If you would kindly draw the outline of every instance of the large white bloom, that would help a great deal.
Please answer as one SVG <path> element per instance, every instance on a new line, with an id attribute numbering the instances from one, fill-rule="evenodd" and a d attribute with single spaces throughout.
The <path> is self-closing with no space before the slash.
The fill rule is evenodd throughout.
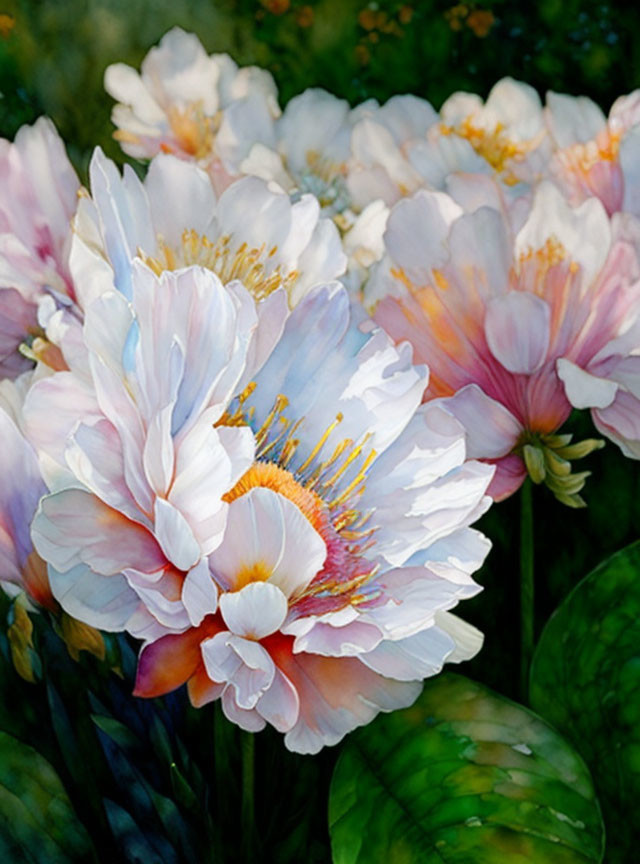
<path id="1" fill-rule="evenodd" d="M 127 165 L 122 177 L 114 164 L 97 149 L 90 165 L 91 196 L 81 200 L 71 254 L 72 273 L 85 302 L 114 286 L 130 298 L 132 261 L 140 255 L 156 273 L 191 265 L 200 265 L 215 272 L 225 282 L 239 278 L 257 301 L 267 300 L 278 288 L 284 288 L 292 306 L 314 285 L 343 274 L 346 262 L 337 231 L 330 220 L 320 218 L 320 208 L 314 197 L 306 194 L 293 204 L 286 193 L 258 178 L 247 177 L 233 183 L 218 198 L 207 175 L 194 165 L 163 154 L 153 160 L 143 183 Z"/>
<path id="2" fill-rule="evenodd" d="M 88 309 L 84 326 L 90 373 L 60 372 L 34 385 L 26 404 L 27 425 L 54 493 L 43 500 L 32 529 L 35 547 L 49 563 L 53 591 L 63 607 L 86 622 L 112 630 L 126 629 L 148 640 L 140 657 L 136 693 L 149 697 L 188 683 L 194 705 L 220 697 L 227 716 L 247 729 L 260 729 L 267 721 L 286 734 L 287 747 L 312 753 L 383 711 L 410 704 L 419 692 L 421 679 L 438 671 L 445 661 L 470 657 L 481 645 L 481 635 L 448 612 L 458 601 L 479 591 L 471 577 L 489 550 L 486 539 L 468 526 L 490 505 L 485 493 L 493 469 L 465 460 L 464 431 L 441 405 L 419 407 L 426 380 L 425 368 L 412 366 L 409 346 L 396 347 L 370 321 L 353 321 L 345 289 L 335 284 L 312 291 L 293 311 L 267 361 L 254 344 L 262 338 L 254 302 L 239 282 L 223 285 L 211 271 L 193 267 L 157 276 L 139 261 L 133 265 L 130 303 L 120 292 L 105 292 Z"/>

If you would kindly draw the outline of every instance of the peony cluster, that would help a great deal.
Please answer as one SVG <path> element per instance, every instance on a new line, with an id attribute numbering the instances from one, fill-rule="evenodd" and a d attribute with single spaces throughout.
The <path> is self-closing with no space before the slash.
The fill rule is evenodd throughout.
<path id="1" fill-rule="evenodd" d="M 492 502 L 513 493 L 528 474 L 567 504 L 578 507 L 587 472 L 572 473 L 571 461 L 602 445 L 597 439 L 575 443 L 559 430 L 573 409 L 590 408 L 596 427 L 632 458 L 640 458 L 640 157 L 640 95 L 617 100 L 607 120 L 590 100 L 550 94 L 544 108 L 534 90 L 508 79 L 498 83 L 485 103 L 472 94 L 456 93 L 437 112 L 424 100 L 408 95 L 352 107 L 323 90 L 308 90 L 280 110 L 276 86 L 266 70 L 239 67 L 226 55 L 208 55 L 196 37 L 174 28 L 146 57 L 139 72 L 120 63 L 106 69 L 105 86 L 114 99 L 115 136 L 128 156 L 149 162 L 143 179 L 127 164 L 122 172 L 97 147 L 90 164 L 88 190 L 81 185 L 51 122 L 43 118 L 0 145 L 0 421 L 3 437 L 0 518 L 4 588 L 61 620 L 71 648 L 95 643 L 97 631 L 124 633 L 141 642 L 134 693 L 141 698 L 165 694 L 185 684 L 194 707 L 219 699 L 226 717 L 248 731 L 274 726 L 292 751 L 312 754 L 383 712 L 412 704 L 425 678 L 478 652 L 483 636 L 450 611 L 481 588 L 472 579 L 489 551 L 489 541 L 472 526 Z"/>

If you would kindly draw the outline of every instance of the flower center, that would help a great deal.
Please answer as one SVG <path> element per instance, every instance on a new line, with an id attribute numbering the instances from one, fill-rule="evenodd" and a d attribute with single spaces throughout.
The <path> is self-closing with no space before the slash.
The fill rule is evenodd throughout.
<path id="1" fill-rule="evenodd" d="M 206 157 L 213 151 L 215 135 L 220 124 L 220 119 L 219 115 L 209 116 L 204 113 L 201 102 L 195 102 L 188 105 L 185 109 L 181 109 L 176 106 L 171 106 L 167 112 L 170 126 L 177 143 L 182 150 L 198 160 Z M 172 152 L 173 147 L 165 142 L 161 147 L 164 152 Z"/>
<path id="2" fill-rule="evenodd" d="M 467 117 L 456 127 L 442 125 L 441 130 L 444 135 L 456 134 L 468 141 L 478 155 L 485 159 L 497 173 L 503 175 L 502 180 L 508 185 L 514 185 L 520 181 L 509 167 L 510 162 L 522 162 L 533 145 L 514 141 L 509 138 L 502 123 L 497 123 L 492 131 L 473 124 L 473 117 Z"/>
<path id="3" fill-rule="evenodd" d="M 602 162 L 612 162 L 617 161 L 621 136 L 622 132 L 615 132 L 605 127 L 595 139 L 584 143 L 577 143 L 558 152 L 557 156 L 566 167 L 577 174 L 585 176 L 597 165 Z"/>
<path id="4" fill-rule="evenodd" d="M 293 423 L 282 414 L 288 406 L 288 400 L 280 394 L 262 426 L 255 433 L 257 445 L 256 461 L 224 497 L 225 502 L 230 503 L 256 487 L 267 488 L 285 497 L 297 507 L 323 539 L 328 550 L 324 566 L 292 606 L 298 614 L 319 614 L 376 599 L 375 593 L 369 584 L 378 567 L 363 555 L 371 545 L 375 528 L 368 526 L 372 513 L 362 513 L 356 505 L 365 483 L 367 471 L 376 454 L 374 450 L 365 451 L 367 439 L 357 445 L 351 439 L 340 439 L 328 458 L 322 458 L 321 452 L 344 418 L 339 414 L 319 438 L 306 459 L 293 470 L 288 467 L 294 460 L 299 443 L 296 434 L 305 418 Z M 256 386 L 251 384 L 238 399 L 238 407 L 235 413 L 226 413 L 219 425 L 253 425 L 253 411 L 247 404 Z M 247 581 L 255 581 L 260 575 L 247 574 Z"/>
<path id="5" fill-rule="evenodd" d="M 201 266 L 214 272 L 225 284 L 233 280 L 240 280 L 257 301 L 263 299 L 282 286 L 289 295 L 299 276 L 296 270 L 286 271 L 279 265 L 274 265 L 273 260 L 278 250 L 277 245 L 266 251 L 266 245 L 251 248 L 247 243 L 242 243 L 234 249 L 230 235 L 224 235 L 213 241 L 192 229 L 183 231 L 180 245 L 176 248 L 169 246 L 162 237 L 158 237 L 156 256 L 148 256 L 142 250 L 138 250 L 139 257 L 158 275 L 167 270 L 174 270 L 189 266 Z"/>
<path id="6" fill-rule="evenodd" d="M 306 155 L 308 170 L 303 173 L 299 179 L 299 185 L 300 193 L 311 193 L 317 198 L 323 210 L 329 210 L 332 215 L 340 214 L 350 206 L 350 198 L 345 181 L 346 167 L 344 163 L 339 163 L 323 157 L 316 151 L 308 151 Z"/>

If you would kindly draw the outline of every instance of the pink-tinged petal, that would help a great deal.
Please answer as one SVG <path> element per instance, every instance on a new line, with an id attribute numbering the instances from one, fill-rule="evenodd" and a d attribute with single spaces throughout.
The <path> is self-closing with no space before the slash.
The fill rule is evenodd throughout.
<path id="1" fill-rule="evenodd" d="M 506 294 L 492 299 L 488 304 L 484 325 L 487 342 L 493 356 L 510 372 L 517 374 L 531 374 L 541 367 L 545 360 L 549 346 L 551 313 L 549 305 L 542 299 L 528 292 L 511 291 Z"/>
<path id="2" fill-rule="evenodd" d="M 599 431 L 615 442 L 628 458 L 640 459 L 640 400 L 631 393 L 619 390 L 612 404 L 603 409 L 597 409 L 592 412 L 594 422 Z"/>
<path id="3" fill-rule="evenodd" d="M 521 486 L 527 476 L 527 472 L 526 467 L 521 457 L 515 454 L 510 454 L 495 461 L 495 473 L 487 491 L 488 496 L 497 502 L 504 500 L 516 492 Z"/>
<path id="4" fill-rule="evenodd" d="M 151 698 L 170 692 L 185 683 L 198 669 L 202 661 L 200 647 L 203 640 L 211 637 L 222 628 L 220 624 L 215 618 L 207 618 L 199 628 L 192 628 L 181 634 L 170 634 L 145 646 L 142 650 L 139 658 L 134 695 Z"/>
<path id="5" fill-rule="evenodd" d="M 136 593 L 150 614 L 166 629 L 173 631 L 179 631 L 184 630 L 190 626 L 191 622 L 181 597 L 184 580 L 184 575 L 170 566 L 152 573 L 146 573 L 128 567 L 123 573 L 131 587 Z"/>
<path id="6" fill-rule="evenodd" d="M 269 582 L 252 582 L 236 592 L 222 594 L 219 603 L 222 616 L 230 631 L 238 635 L 253 639 L 261 639 L 278 630 L 286 618 L 288 607 L 287 599 L 281 590 L 276 585 Z"/>
<path id="7" fill-rule="evenodd" d="M 356 727 L 367 724 L 381 711 L 390 711 L 411 705 L 420 693 L 422 686 L 421 682 L 397 682 L 379 675 L 354 658 L 329 658 L 308 654 L 292 654 L 292 637 L 273 636 L 265 643 L 278 668 L 285 674 L 297 691 L 300 702 L 300 713 L 297 723 L 285 738 L 286 748 L 299 753 L 317 753 L 323 746 L 335 744 Z"/>
<path id="8" fill-rule="evenodd" d="M 191 703 L 195 708 L 199 708 L 219 698 L 227 685 L 223 683 L 212 682 L 207 673 L 203 663 L 201 662 L 196 671 L 189 679 L 187 683 L 188 694 Z"/>
<path id="9" fill-rule="evenodd" d="M 528 257 L 531 253 L 544 248 L 548 240 L 561 244 L 569 260 L 581 265 L 583 272 L 583 284 L 590 284 L 603 266 L 611 245 L 611 223 L 601 202 L 591 197 L 578 207 L 571 207 L 556 186 L 547 180 L 537 186 L 531 211 L 526 222 L 516 237 L 515 246 L 516 258 Z"/>
<path id="10" fill-rule="evenodd" d="M 462 424 L 466 430 L 467 458 L 497 459 L 510 452 L 516 444 L 522 432 L 522 426 L 510 412 L 500 403 L 489 397 L 476 384 L 470 384 L 459 391 L 452 397 L 443 399 L 441 402 Z"/>
<path id="11" fill-rule="evenodd" d="M 199 563 L 187 573 L 183 584 L 181 598 L 192 625 L 199 626 L 206 615 L 215 613 L 218 602 L 218 591 L 215 583 L 212 578 L 207 560 L 202 558 Z"/>
<path id="12" fill-rule="evenodd" d="M 188 523 L 182 513 L 168 501 L 156 497 L 154 508 L 154 532 L 158 542 L 167 559 L 173 563 L 179 570 L 186 571 L 196 564 L 201 555 L 201 549 Z"/>
<path id="13" fill-rule="evenodd" d="M 556 365 L 558 376 L 564 384 L 566 395 L 572 406 L 579 409 L 590 408 L 604 409 L 611 405 L 618 390 L 618 385 L 615 381 L 593 375 L 565 358 L 559 358 Z"/>
<path id="14" fill-rule="evenodd" d="M 247 710 L 253 709 L 263 692 L 269 688 L 275 675 L 275 668 L 272 660 L 268 653 L 260 643 L 244 639 L 227 631 L 219 633 L 211 638 L 203 641 L 201 647 L 203 660 L 209 677 L 214 681 L 227 682 L 234 691 L 234 697 L 238 707 Z"/>
<path id="15" fill-rule="evenodd" d="M 74 618 L 92 626 L 110 632 L 120 632 L 128 628 L 129 622 L 135 614 L 140 604 L 140 600 L 122 575 L 118 574 L 106 576 L 100 575 L 81 563 L 63 573 L 49 566 L 49 580 L 53 595 L 67 613 Z"/>
<path id="16" fill-rule="evenodd" d="M 145 437 L 145 431 L 140 413 L 121 375 L 96 355 L 90 355 L 90 364 L 97 401 L 102 412 L 117 430 L 121 440 L 126 483 L 140 508 L 148 514 L 152 508 L 152 493 L 145 475 L 143 463 L 143 453 Z"/>
<path id="17" fill-rule="evenodd" d="M 276 668 L 274 678 L 270 687 L 259 699 L 255 710 L 279 732 L 286 733 L 294 727 L 298 719 L 300 707 L 298 694 L 294 686 L 282 672 Z"/>
<path id="18" fill-rule="evenodd" d="M 37 327 L 36 306 L 22 297 L 20 293 L 13 288 L 0 288 L 0 374 L 4 377 L 14 378 L 31 367 L 32 363 L 29 359 L 21 355 L 18 350 L 19 346 Z"/>
<path id="19" fill-rule="evenodd" d="M 40 474 L 36 454 L 12 420 L 4 410 L 0 409 L 0 436 L 2 443 L 2 449 L 0 453 L 0 468 L 2 479 L 0 486 L 0 557 L 2 561 L 1 579 L 21 584 L 21 571 L 25 566 L 33 548 L 29 532 L 30 526 L 40 498 L 47 492 Z"/>
<path id="20" fill-rule="evenodd" d="M 240 707 L 237 702 L 235 697 L 233 688 L 227 684 L 221 698 L 222 709 L 225 716 L 229 721 L 236 724 L 245 731 L 252 732 L 258 732 L 265 728 L 265 721 L 254 708 L 249 710 Z"/>
<path id="21" fill-rule="evenodd" d="M 67 463 L 78 480 L 106 504 L 134 520 L 150 524 L 147 518 L 142 514 L 125 482 L 124 473 L 124 463 L 120 438 L 114 426 L 107 419 L 101 419 L 91 425 L 80 423 L 68 444 L 65 454 Z"/>
<path id="22" fill-rule="evenodd" d="M 325 620 L 318 620 L 309 631 L 302 635 L 296 637 L 293 648 L 294 653 L 304 652 L 329 657 L 356 656 L 373 650 L 382 640 L 382 633 L 379 627 L 366 621 L 358 620 L 342 625 L 334 625 L 331 620 L 332 616 L 328 615 Z"/>
<path id="23" fill-rule="evenodd" d="M 327 553 L 324 541 L 297 507 L 285 497 L 268 489 L 258 487 L 230 503 L 225 536 L 220 546 L 210 556 L 211 567 L 219 581 L 229 590 L 236 590 L 248 581 L 267 578 L 287 596 L 305 587 L 322 567 Z"/>
<path id="24" fill-rule="evenodd" d="M 461 216 L 463 211 L 450 197 L 442 193 L 422 190 L 409 199 L 405 199 L 398 203 L 389 216 L 385 237 L 386 246 L 395 261 L 402 262 L 403 269 L 410 280 L 417 285 L 430 283 L 432 270 L 440 268 L 450 256 L 446 244 L 451 223 Z M 428 225 L 428 233 L 423 229 Z"/>
<path id="25" fill-rule="evenodd" d="M 78 489 L 71 489 L 48 496 L 42 500 L 32 526 L 32 536 L 34 544 L 40 555 L 58 570 L 64 572 L 81 563 L 87 564 L 97 573 L 104 575 L 116 574 L 129 567 L 145 571 L 156 571 L 165 564 L 166 560 L 153 536 L 141 525 L 128 519 L 121 513 L 107 506 L 94 495 Z"/>
<path id="26" fill-rule="evenodd" d="M 197 266 L 163 272 L 159 278 L 138 259 L 133 264 L 134 302 L 139 329 L 139 339 L 136 348 L 136 370 L 147 405 L 145 412 L 148 416 L 167 405 L 174 387 L 166 385 L 173 374 L 171 355 L 174 345 L 180 349 L 183 361 L 172 421 L 172 435 L 185 434 L 208 406 L 218 404 L 221 415 L 241 376 L 251 336 L 257 324 L 255 305 L 247 291 L 238 284 L 235 290 L 227 290 L 213 271 Z"/>
<path id="27" fill-rule="evenodd" d="M 60 372 L 48 378 L 36 382 L 27 394 L 24 405 L 24 426 L 26 436 L 39 454 L 43 476 L 50 489 L 57 489 L 62 479 L 73 478 L 65 460 L 65 449 L 70 437 L 80 422 L 88 424 L 103 417 L 92 389 L 70 372 Z"/>

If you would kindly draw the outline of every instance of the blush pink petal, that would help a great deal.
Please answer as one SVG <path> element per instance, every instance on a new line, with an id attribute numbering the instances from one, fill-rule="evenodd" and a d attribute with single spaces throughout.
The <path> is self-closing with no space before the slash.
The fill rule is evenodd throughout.
<path id="1" fill-rule="evenodd" d="M 513 448 L 522 432 L 522 426 L 510 412 L 498 401 L 489 397 L 475 384 L 471 384 L 459 390 L 453 397 L 443 399 L 440 403 L 462 423 L 466 433 L 466 454 L 468 458 L 496 459 L 507 455 Z"/>
<path id="2" fill-rule="evenodd" d="M 126 518 L 122 513 L 109 507 L 92 494 L 78 489 L 69 489 L 49 496 L 43 499 L 33 524 L 32 533 L 34 544 L 40 555 L 57 569 L 63 572 L 82 562 L 92 567 L 96 573 L 104 575 L 116 574 L 128 567 L 144 570 L 154 571 L 163 566 L 166 560 L 153 536 L 141 525 Z"/>
<path id="3" fill-rule="evenodd" d="M 495 297 L 488 304 L 484 323 L 487 342 L 492 354 L 505 369 L 514 374 L 531 374 L 538 370 L 546 358 L 550 340 L 550 310 L 547 303 L 535 295 L 523 292 L 510 292 L 500 297 Z"/>
<path id="4" fill-rule="evenodd" d="M 296 689 L 300 703 L 300 712 L 296 725 L 286 734 L 285 743 L 289 750 L 301 753 L 317 753 L 323 746 L 336 744 L 352 729 L 370 722 L 379 711 L 389 711 L 412 704 L 420 693 L 422 682 L 400 682 L 385 678 L 369 669 L 356 658 L 329 658 L 306 654 L 292 654 L 291 649 L 291 638 L 273 637 L 269 650 L 276 664 Z"/>

